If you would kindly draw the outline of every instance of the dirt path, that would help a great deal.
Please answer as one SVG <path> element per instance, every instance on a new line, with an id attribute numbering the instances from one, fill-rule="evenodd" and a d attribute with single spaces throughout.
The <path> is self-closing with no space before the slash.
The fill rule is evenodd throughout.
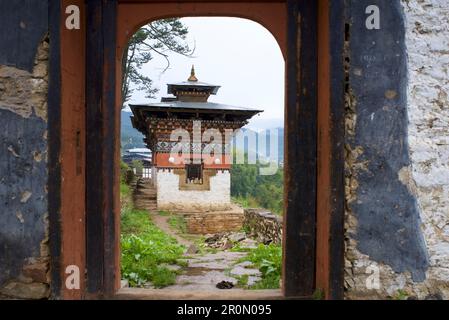
<path id="1" fill-rule="evenodd" d="M 193 244 L 193 242 L 179 235 L 179 233 L 170 226 L 168 222 L 169 216 L 163 216 L 158 214 L 154 212 L 150 212 L 150 216 L 154 224 L 166 233 L 176 239 L 179 244 L 183 245 L 187 248 L 189 248 L 189 246 Z"/>
<path id="2" fill-rule="evenodd" d="M 244 252 L 232 252 L 228 250 L 219 250 L 219 251 L 207 253 L 185 254 L 188 265 L 187 267 L 182 268 L 182 273 L 177 276 L 175 284 L 164 288 L 167 290 L 181 290 L 202 291 L 206 290 L 213 291 L 220 290 L 215 286 L 222 281 L 231 282 L 235 287 L 241 278 L 245 276 L 247 285 L 253 284 L 260 280 L 261 272 L 257 269 L 251 268 L 251 263 L 247 262 L 239 262 L 248 254 Z M 181 244 L 188 248 L 195 243 L 193 241 L 185 238 L 180 235 L 179 231 L 173 229 L 168 222 L 170 216 L 165 216 L 161 215 L 156 212 L 151 212 L 150 216 L 154 224 L 163 231 L 177 240 Z"/>

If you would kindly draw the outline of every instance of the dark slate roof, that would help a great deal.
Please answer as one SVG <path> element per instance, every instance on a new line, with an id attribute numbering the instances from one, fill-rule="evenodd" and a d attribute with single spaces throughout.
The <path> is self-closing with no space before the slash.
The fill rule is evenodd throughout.
<path id="1" fill-rule="evenodd" d="M 169 93 L 167 94 L 173 94 L 174 92 L 174 88 L 187 87 L 193 88 L 196 87 L 204 88 L 208 88 L 211 90 L 211 94 L 215 95 L 216 93 L 217 95 L 218 90 L 221 86 L 216 85 L 198 81 L 184 81 L 179 83 L 167 84 L 168 88 L 167 92 Z"/>
<path id="2" fill-rule="evenodd" d="M 213 110 L 236 111 L 242 111 L 258 113 L 263 112 L 263 110 L 260 110 L 251 108 L 234 106 L 223 104 L 208 102 L 190 102 L 172 101 L 170 102 L 164 102 L 148 104 L 141 104 L 137 105 L 133 104 L 128 105 L 133 108 L 135 107 L 144 108 L 146 107 L 151 108 L 159 108 L 163 109 L 167 108 L 187 109 L 208 110 Z"/>

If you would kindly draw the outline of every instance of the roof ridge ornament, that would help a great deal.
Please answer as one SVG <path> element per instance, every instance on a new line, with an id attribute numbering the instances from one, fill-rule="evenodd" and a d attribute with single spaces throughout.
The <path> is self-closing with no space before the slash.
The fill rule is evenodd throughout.
<path id="1" fill-rule="evenodd" d="M 189 78 L 188 79 L 189 82 L 197 82 L 198 80 L 196 76 L 195 75 L 195 70 L 194 65 L 192 65 L 191 74 Z"/>

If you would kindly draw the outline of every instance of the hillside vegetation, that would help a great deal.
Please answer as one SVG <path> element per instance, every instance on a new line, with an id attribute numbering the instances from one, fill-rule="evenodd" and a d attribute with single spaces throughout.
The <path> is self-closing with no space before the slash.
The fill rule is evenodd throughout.
<path id="1" fill-rule="evenodd" d="M 274 175 L 260 175 L 259 172 L 260 164 L 255 165 L 243 164 L 239 165 L 233 165 L 231 171 L 231 195 L 236 203 L 237 202 L 246 208 L 264 208 L 270 210 L 274 213 L 282 215 L 283 209 L 283 171 L 280 167 Z"/>

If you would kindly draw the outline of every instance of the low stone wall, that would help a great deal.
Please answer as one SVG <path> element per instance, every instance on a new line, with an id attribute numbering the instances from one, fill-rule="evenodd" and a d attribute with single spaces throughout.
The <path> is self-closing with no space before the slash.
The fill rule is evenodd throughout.
<path id="1" fill-rule="evenodd" d="M 265 209 L 245 209 L 244 214 L 243 228 L 249 232 L 249 236 L 256 239 L 260 242 L 265 244 L 272 243 L 276 244 L 280 244 L 282 240 L 282 218 L 270 212 Z"/>
<path id="2" fill-rule="evenodd" d="M 243 225 L 244 216 L 243 212 L 213 212 L 209 213 L 193 213 L 184 215 L 186 222 L 187 228 L 187 232 L 193 234 L 213 234 L 222 232 L 237 231 L 241 229 Z"/>

